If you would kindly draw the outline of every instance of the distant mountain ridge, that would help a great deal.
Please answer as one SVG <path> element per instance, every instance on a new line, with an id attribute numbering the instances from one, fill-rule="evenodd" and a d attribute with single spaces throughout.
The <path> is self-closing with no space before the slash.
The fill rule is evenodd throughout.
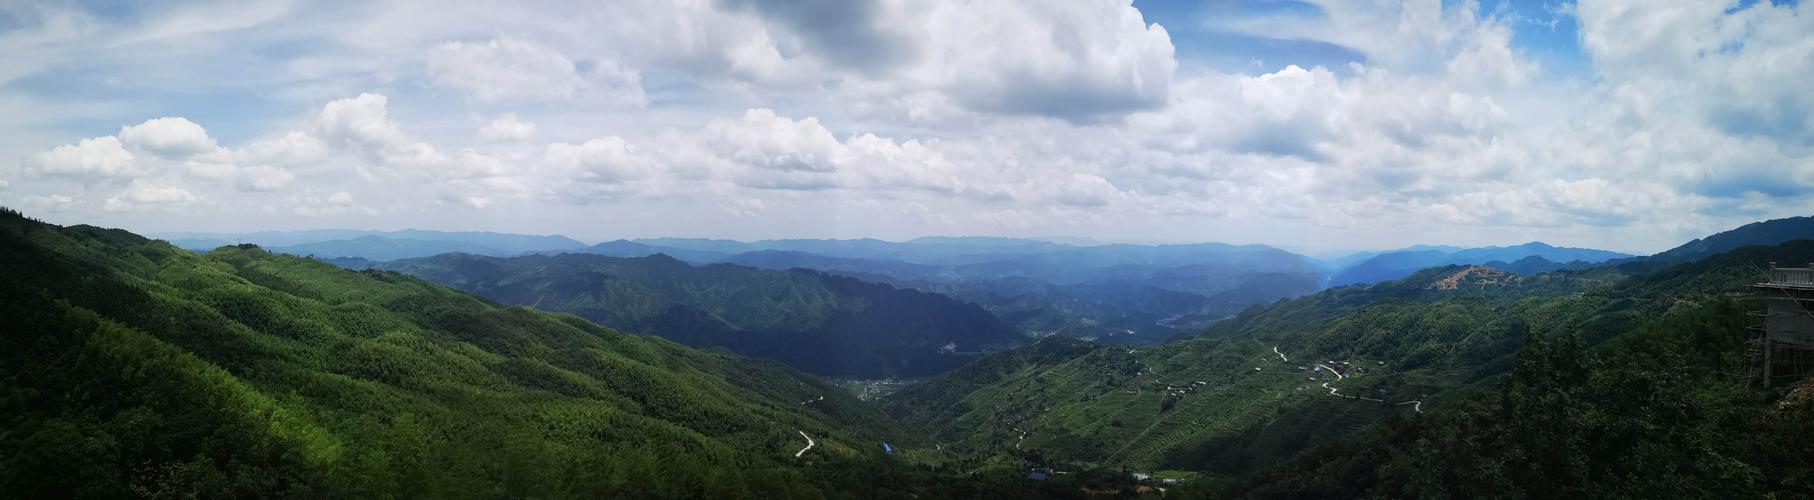
<path id="1" fill-rule="evenodd" d="M 775 359 L 803 370 L 826 375 L 869 378 L 930 376 L 969 361 L 971 354 L 1019 345 L 1025 338 L 982 308 L 942 296 L 810 271 L 776 271 L 726 264 L 695 266 L 664 255 L 630 258 L 583 254 L 537 255 L 503 258 L 464 254 L 443 255 L 375 264 L 380 269 L 398 271 L 506 303 L 570 313 L 625 331 L 656 335 L 697 347 L 723 347 L 742 354 Z"/>
<path id="2" fill-rule="evenodd" d="M 1557 247 L 1541 242 L 1531 242 L 1518 245 L 1465 248 L 1438 246 L 1418 246 L 1400 250 L 1374 253 L 1358 260 L 1347 258 L 1335 260 L 1328 282 L 1329 287 L 1382 282 L 1402 278 L 1422 269 L 1450 265 L 1493 265 L 1522 274 L 1533 272 L 1546 272 L 1566 267 L 1575 267 L 1634 256 L 1625 253 L 1585 248 Z M 1525 260 L 1534 257 L 1542 260 Z M 1523 263 L 1515 266 L 1511 263 Z"/>
<path id="3" fill-rule="evenodd" d="M 1704 237 L 1651 256 L 1651 260 L 1662 262 L 1684 262 L 1700 259 L 1746 246 L 1776 245 L 1788 241 L 1814 239 L 1814 216 L 1800 216 L 1749 223 L 1736 228 Z"/>
<path id="4" fill-rule="evenodd" d="M 275 251 L 300 255 L 313 255 L 324 258 L 357 257 L 375 260 L 390 260 L 457 252 L 504 256 L 537 251 L 573 250 L 585 247 L 583 243 L 561 235 L 535 235 L 474 231 L 441 231 L 412 229 L 391 231 L 325 229 L 294 231 L 266 231 L 242 233 L 159 233 L 151 237 L 165 240 L 180 248 L 205 252 L 223 246 L 246 243 L 253 244 Z"/>

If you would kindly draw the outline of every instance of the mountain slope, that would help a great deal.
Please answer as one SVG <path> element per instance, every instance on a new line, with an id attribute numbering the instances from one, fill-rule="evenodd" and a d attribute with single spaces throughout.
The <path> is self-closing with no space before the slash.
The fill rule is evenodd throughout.
<path id="1" fill-rule="evenodd" d="M 1755 222 L 1695 240 L 1652 256 L 1652 260 L 1670 263 L 1686 262 L 1747 246 L 1760 245 L 1773 245 L 1792 240 L 1814 239 L 1814 215 Z"/>
<path id="2" fill-rule="evenodd" d="M 453 254 L 385 263 L 380 266 L 472 292 L 499 301 L 570 313 L 628 331 L 657 335 L 695 346 L 719 346 L 748 355 L 775 359 L 804 370 L 822 374 L 871 378 L 932 375 L 970 361 L 973 353 L 1007 347 L 1023 342 L 1021 336 L 983 309 L 942 296 L 808 271 L 773 271 L 723 264 L 696 267 L 669 257 L 620 258 L 579 254 L 501 258 Z"/>
<path id="3" fill-rule="evenodd" d="M 1780 439 L 1809 434 L 1795 423 L 1814 415 L 1814 381 L 1785 393 L 1747 387 L 1742 374 L 1747 305 L 1732 296 L 1759 279 L 1762 261 L 1799 262 L 1814 258 L 1814 240 L 1734 251 L 1667 269 L 1638 262 L 1518 277 L 1479 267 L 1431 268 L 1395 282 L 1333 289 L 1244 312 L 1196 338 L 1147 349 L 1067 345 L 1052 340 L 1001 354 L 890 396 L 885 407 L 904 422 L 932 427 L 933 437 L 971 462 L 1009 467 L 1054 462 L 1072 467 L 1196 471 L 1216 480 L 1194 481 L 1180 494 L 1271 498 L 1604 497 L 1806 496 L 1813 464 Z"/>
<path id="4" fill-rule="evenodd" d="M 882 462 L 872 443 L 886 439 L 912 447 L 915 437 L 840 390 L 781 366 L 611 331 L 575 317 L 500 305 L 407 276 L 379 271 L 355 272 L 245 246 L 198 255 L 122 231 L 80 226 L 58 228 L 0 210 L 0 428 L 0 490 L 25 497 L 104 496 L 496 497 L 501 496 L 812 496 L 849 490 L 852 466 L 887 477 L 899 469 Z M 799 459 L 803 431 L 817 444 Z"/>
<path id="5" fill-rule="evenodd" d="M 1545 271 L 1566 267 L 1571 263 L 1580 263 L 1573 267 L 1633 256 L 1627 254 L 1586 248 L 1555 247 L 1538 241 L 1517 245 L 1468 248 L 1421 246 L 1403 250 L 1377 253 L 1357 260 L 1345 259 L 1337 264 L 1329 280 L 1330 287 L 1395 280 L 1409 275 L 1417 270 L 1448 265 L 1483 265 L 1497 263 L 1512 263 L 1534 257 L 1560 265 L 1546 266 L 1528 260 L 1521 269 L 1527 271 Z"/>

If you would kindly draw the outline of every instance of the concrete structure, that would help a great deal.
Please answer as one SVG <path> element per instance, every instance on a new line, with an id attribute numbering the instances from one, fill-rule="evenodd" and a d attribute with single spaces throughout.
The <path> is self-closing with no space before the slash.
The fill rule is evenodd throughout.
<path id="1" fill-rule="evenodd" d="M 1801 268 L 1781 268 L 1772 261 L 1767 282 L 1750 285 L 1760 293 L 1759 298 L 1765 302 L 1764 311 L 1751 314 L 1762 319 L 1762 324 L 1751 327 L 1759 333 L 1750 340 L 1749 351 L 1752 366 L 1751 374 L 1767 387 L 1778 382 L 1790 382 L 1814 370 L 1814 264 Z"/>

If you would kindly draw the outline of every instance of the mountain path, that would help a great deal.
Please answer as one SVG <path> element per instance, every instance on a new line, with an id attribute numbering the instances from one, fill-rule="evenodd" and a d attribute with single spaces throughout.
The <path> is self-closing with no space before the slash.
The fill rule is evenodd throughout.
<path id="1" fill-rule="evenodd" d="M 798 430 L 801 436 L 806 439 L 807 445 L 796 453 L 795 457 L 799 458 L 807 451 L 814 447 L 815 443 L 813 439 L 802 430 Z"/>
<path id="2" fill-rule="evenodd" d="M 1340 394 L 1337 388 L 1331 386 L 1329 382 L 1322 382 L 1321 387 L 1330 390 L 1329 394 L 1333 396 L 1368 401 L 1385 403 L 1385 400 L 1372 398 L 1361 396 L 1353 396 Z M 1337 377 L 1338 381 L 1348 378 L 1335 368 L 1317 362 L 1315 366 L 1327 370 L 1332 373 Z M 1421 414 L 1421 400 L 1411 400 L 1392 404 L 1401 406 L 1408 404 L 1413 405 L 1413 410 L 1417 413 Z M 1275 346 L 1271 350 L 1280 357 L 1283 363 L 1288 361 L 1288 357 Z"/>

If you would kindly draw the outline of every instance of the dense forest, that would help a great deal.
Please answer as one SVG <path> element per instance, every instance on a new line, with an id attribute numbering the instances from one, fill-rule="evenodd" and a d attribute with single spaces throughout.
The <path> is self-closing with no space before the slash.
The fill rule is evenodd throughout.
<path id="1" fill-rule="evenodd" d="M 726 264 L 695 266 L 664 255 L 624 258 L 585 254 L 500 258 L 448 253 L 434 257 L 394 261 L 375 265 L 461 289 L 501 302 L 573 314 L 620 330 L 655 335 L 696 347 L 722 347 L 741 354 L 777 360 L 802 370 L 823 375 L 869 378 L 930 376 L 969 362 L 977 353 L 999 350 L 1024 343 L 1023 336 L 980 307 L 939 295 L 806 270 L 771 271 Z"/>

